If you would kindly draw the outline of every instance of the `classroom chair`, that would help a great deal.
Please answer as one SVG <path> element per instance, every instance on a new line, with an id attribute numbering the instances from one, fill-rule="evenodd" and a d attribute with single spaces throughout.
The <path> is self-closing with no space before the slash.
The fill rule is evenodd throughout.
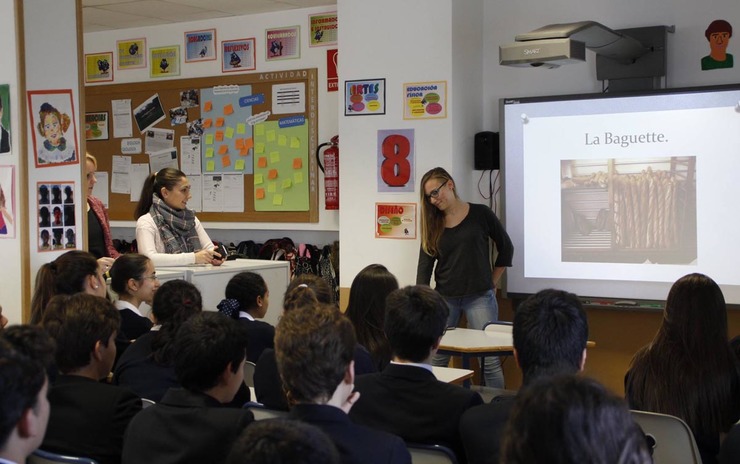
<path id="1" fill-rule="evenodd" d="M 406 443 L 406 444 L 411 456 L 412 464 L 458 464 L 457 458 L 452 450 L 446 446 L 438 445 L 414 443 Z"/>
<path id="2" fill-rule="evenodd" d="M 674 416 L 663 414 L 633 410 L 631 412 L 633 418 L 643 431 L 651 448 L 654 464 L 702 464 L 698 448 L 691 430 L 683 420 Z"/>
<path id="3" fill-rule="evenodd" d="M 142 409 L 145 409 L 156 404 L 156 402 L 152 400 L 144 398 L 141 398 L 142 404 Z"/>
<path id="4" fill-rule="evenodd" d="M 284 418 L 288 416 L 288 411 L 283 411 L 270 409 L 265 407 L 260 403 L 253 402 L 249 402 L 244 405 L 244 407 L 253 413 L 255 420 L 259 420 L 280 418 Z"/>
<path id="5" fill-rule="evenodd" d="M 245 361 L 244 372 L 244 382 L 247 387 L 254 387 L 254 375 L 256 364 L 250 361 Z"/>
<path id="6" fill-rule="evenodd" d="M 94 459 L 82 457 L 77 457 L 59 454 L 41 450 L 42 449 L 37 449 L 27 459 L 27 464 L 51 464 L 60 463 L 83 464 L 99 464 Z"/>

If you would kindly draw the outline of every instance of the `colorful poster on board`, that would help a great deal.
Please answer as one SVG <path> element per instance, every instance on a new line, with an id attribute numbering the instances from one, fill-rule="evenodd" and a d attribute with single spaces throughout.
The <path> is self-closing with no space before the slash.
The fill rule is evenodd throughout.
<path id="1" fill-rule="evenodd" d="M 96 112 L 94 113 L 85 113 L 85 140 L 89 141 L 96 140 L 108 140 L 108 112 Z"/>
<path id="2" fill-rule="evenodd" d="M 415 140 L 414 129 L 397 129 L 395 130 L 379 130 L 377 138 L 378 148 L 377 159 L 378 192 L 414 192 L 414 150 Z"/>
<path id="3" fill-rule="evenodd" d="M 336 12 L 309 15 L 310 35 L 310 47 L 336 45 L 338 36 L 338 20 Z"/>
<path id="4" fill-rule="evenodd" d="M 76 243 L 76 228 L 75 205 L 77 200 L 73 181 L 43 181 L 37 183 L 37 219 L 38 229 L 37 240 L 39 252 L 54 251 L 77 248 Z"/>
<path id="5" fill-rule="evenodd" d="M 300 26 L 293 26 L 291 27 L 286 27 L 266 30 L 265 34 L 266 40 L 266 61 L 273 61 L 300 58 Z"/>
<path id="6" fill-rule="evenodd" d="M 0 154 L 9 154 L 11 151 L 11 120 L 10 97 L 9 84 L 2 84 L 0 87 Z"/>
<path id="7" fill-rule="evenodd" d="M 29 132 L 32 136 L 36 168 L 70 164 L 76 164 L 78 160 L 78 153 L 77 134 L 74 105 L 70 88 L 61 90 L 27 91 L 30 125 Z"/>
<path id="8" fill-rule="evenodd" d="M 146 55 L 146 38 L 133 39 L 121 40 L 116 42 L 117 54 L 117 69 L 121 70 L 145 68 L 147 64 Z"/>
<path id="9" fill-rule="evenodd" d="M 381 115 L 385 114 L 385 78 L 373 79 L 345 81 L 345 102 L 344 106 L 345 116 L 372 115 Z"/>
<path id="10" fill-rule="evenodd" d="M 114 79 L 112 64 L 113 62 L 113 52 L 103 52 L 105 53 L 85 54 L 85 83 L 106 82 L 113 81 Z"/>
<path id="11" fill-rule="evenodd" d="M 447 117 L 447 100 L 446 81 L 440 81 L 436 82 L 429 82 L 407 83 L 403 84 L 404 104 L 404 119 L 439 119 Z"/>
<path id="12" fill-rule="evenodd" d="M 0 239 L 5 238 L 15 238 L 15 233 L 16 204 L 15 197 L 15 187 L 14 166 L 0 166 Z"/>
<path id="13" fill-rule="evenodd" d="M 327 51 L 327 92 L 338 92 L 338 49 L 331 49 Z"/>
<path id="14" fill-rule="evenodd" d="M 232 72 L 236 72 L 252 70 L 256 69 L 255 37 L 254 38 L 240 39 L 226 41 L 222 41 L 222 73 Z"/>
<path id="15" fill-rule="evenodd" d="M 216 52 L 217 43 L 216 38 L 216 30 L 214 29 L 185 32 L 185 63 L 191 62 L 210 61 L 217 59 Z"/>
<path id="16" fill-rule="evenodd" d="M 173 46 L 160 47 L 150 48 L 150 77 L 155 78 L 161 77 L 180 76 L 180 48 L 178 44 Z"/>
<path id="17" fill-rule="evenodd" d="M 416 239 L 416 203 L 376 203 L 375 212 L 375 237 L 380 238 L 403 239 Z"/>

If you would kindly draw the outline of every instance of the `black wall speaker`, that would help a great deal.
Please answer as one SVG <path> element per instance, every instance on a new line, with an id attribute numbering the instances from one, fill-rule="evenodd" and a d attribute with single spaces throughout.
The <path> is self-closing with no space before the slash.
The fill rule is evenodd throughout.
<path id="1" fill-rule="evenodd" d="M 475 134 L 474 142 L 474 170 L 498 170 L 500 167 L 499 152 L 499 133 L 495 132 L 486 131 Z"/>

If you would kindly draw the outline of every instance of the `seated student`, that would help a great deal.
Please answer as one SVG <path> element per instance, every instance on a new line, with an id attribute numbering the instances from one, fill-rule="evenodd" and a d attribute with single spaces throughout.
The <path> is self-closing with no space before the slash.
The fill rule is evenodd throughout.
<path id="1" fill-rule="evenodd" d="M 580 301 L 576 295 L 558 290 L 548 289 L 531 296 L 519 305 L 514 313 L 513 330 L 514 358 L 522 371 L 524 388 L 539 379 L 559 374 L 575 374 L 584 368 L 586 357 L 586 345 L 588 337 L 588 322 Z M 505 424 L 516 399 L 516 396 L 500 396 L 493 399 L 491 403 L 474 407 L 464 413 L 460 422 L 460 434 L 464 444 L 469 464 L 498 463 L 501 441 Z"/>
<path id="2" fill-rule="evenodd" d="M 15 350 L 41 364 L 46 372 L 50 384 L 53 384 L 57 375 L 57 371 L 55 359 L 56 351 L 56 345 L 54 341 L 44 329 L 39 326 L 24 324 L 10 326 L 0 333 L 3 339 L 7 340 L 13 346 Z"/>
<path id="3" fill-rule="evenodd" d="M 318 428 L 309 424 L 287 419 L 273 419 L 255 422 L 245 429 L 232 448 L 228 458 L 225 464 L 272 464 L 279 463 L 302 464 L 340 464 L 339 456 L 334 445 L 326 435 Z"/>
<path id="4" fill-rule="evenodd" d="M 219 311 L 240 322 L 245 329 L 248 343 L 247 350 L 247 360 L 255 364 L 265 349 L 274 347 L 275 328 L 266 322 L 258 320 L 263 318 L 268 310 L 269 302 L 269 290 L 262 276 L 253 272 L 246 271 L 235 275 L 228 283 L 225 290 L 225 298 L 217 306 Z"/>
<path id="5" fill-rule="evenodd" d="M 143 302 L 151 305 L 155 293 L 160 285 L 152 261 L 144 255 L 133 253 L 122 255 L 114 262 L 110 270 L 111 280 L 111 287 L 118 295 L 115 305 L 121 316 L 121 331 L 127 340 L 134 340 L 151 330 L 152 324 L 150 319 L 142 314 L 138 309 Z"/>
<path id="6" fill-rule="evenodd" d="M 49 384 L 43 365 L 22 352 L 17 351 L 9 341 L 0 338 L 0 464 L 23 464 L 31 453 L 38 448 L 43 439 L 49 417 L 49 405 L 47 394 Z"/>
<path id="7" fill-rule="evenodd" d="M 469 408 L 483 403 L 480 395 L 468 389 L 438 381 L 432 372 L 431 361 L 438 348 L 445 330 L 449 310 L 444 298 L 428 286 L 416 285 L 396 290 L 389 294 L 386 304 L 386 316 L 384 326 L 393 354 L 392 362 L 382 372 L 356 377 L 355 384 L 362 397 L 350 412 L 350 417 L 355 422 L 398 435 L 408 442 L 438 444 L 450 447 L 457 454 L 459 462 L 465 462 L 465 456 L 458 430 L 460 417 Z"/>
<path id="8" fill-rule="evenodd" d="M 290 417 L 315 425 L 323 430 L 334 441 L 344 464 L 412 463 L 404 442 L 399 437 L 352 423 L 346 415 L 360 396 L 353 390 L 355 377 L 353 355 L 356 340 L 352 323 L 332 305 L 315 305 L 296 309 L 285 314 L 277 325 L 275 347 L 279 371 L 288 395 L 295 404 L 291 408 Z"/>
<path id="9" fill-rule="evenodd" d="M 124 432 L 130 421 L 142 408 L 141 399 L 128 389 L 100 382 L 110 373 L 116 354 L 115 338 L 120 324 L 120 316 L 112 303 L 103 298 L 85 294 L 78 294 L 70 296 L 56 295 L 49 304 L 41 324 L 55 341 L 57 346 L 56 361 L 60 373 L 49 393 L 51 411 L 48 428 L 42 446 L 43 450 L 92 458 L 101 464 L 120 463 Z"/>
<path id="10" fill-rule="evenodd" d="M 647 443 L 639 426 L 635 423 L 625 402 L 609 392 L 595 380 L 573 375 L 566 375 L 541 379 L 525 389 L 517 400 L 505 430 L 500 463 L 560 464 L 583 463 L 618 464 L 649 464 L 653 462 L 647 447 Z"/>
<path id="11" fill-rule="evenodd" d="M 243 382 L 246 347 L 241 327 L 234 321 L 218 313 L 202 312 L 188 319 L 177 333 L 174 349 L 176 374 L 183 388 L 171 388 L 160 402 L 142 411 L 132 422 L 126 433 L 123 455 L 123 464 L 155 463 L 159 464 L 180 463 L 204 463 L 215 464 L 224 463 L 232 445 L 241 432 L 254 419 L 250 410 L 224 407 L 233 399 Z"/>

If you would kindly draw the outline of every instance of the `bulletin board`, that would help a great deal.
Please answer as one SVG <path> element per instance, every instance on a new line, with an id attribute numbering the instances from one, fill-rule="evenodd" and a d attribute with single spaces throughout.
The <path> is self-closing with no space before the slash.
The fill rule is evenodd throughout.
<path id="1" fill-rule="evenodd" d="M 134 110 L 156 94 L 166 115 L 151 128 L 174 130 L 174 146 L 181 162 L 180 138 L 189 135 L 188 123 L 172 124 L 178 114 L 168 113 L 171 109 L 180 107 L 183 94 L 197 88 L 198 102 L 186 110 L 187 121 L 191 123 L 200 120 L 200 157 L 203 176 L 224 174 L 224 179 L 235 174 L 244 176 L 243 212 L 196 212 L 199 219 L 206 222 L 318 222 L 318 175 L 315 154 L 318 143 L 318 92 L 317 69 L 307 69 L 137 83 L 85 87 L 85 113 L 112 113 L 112 101 L 130 99 L 132 111 L 132 138 L 114 137 L 113 122 L 108 126 L 108 139 L 88 139 L 87 148 L 98 160 L 97 171 L 112 174 L 113 157 L 122 155 L 122 140 L 141 139 L 142 153 L 130 155 L 132 163 L 149 164 L 149 155 L 144 152 L 146 131 L 140 132 Z M 129 194 L 109 192 L 109 215 L 111 220 L 134 220 L 136 202 L 132 202 Z"/>

